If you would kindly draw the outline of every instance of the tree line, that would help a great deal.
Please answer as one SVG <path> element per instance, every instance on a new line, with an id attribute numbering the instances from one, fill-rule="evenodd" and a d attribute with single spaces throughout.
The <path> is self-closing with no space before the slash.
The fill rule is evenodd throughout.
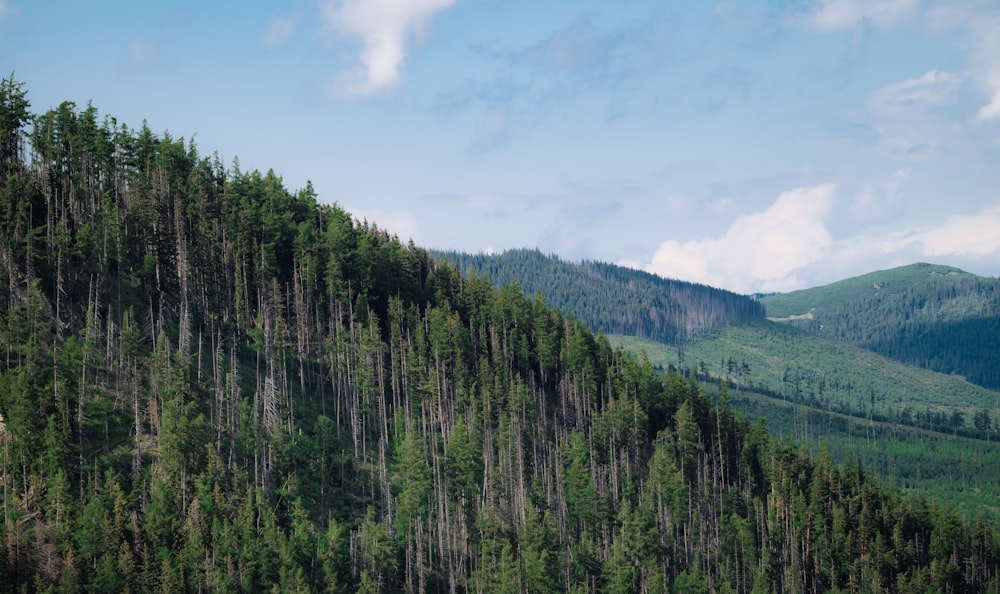
<path id="1" fill-rule="evenodd" d="M 764 308 L 757 299 L 704 285 L 660 277 L 646 272 L 596 261 L 566 262 L 554 255 L 545 255 L 537 249 L 512 249 L 499 254 L 472 254 L 444 251 L 432 252 L 435 256 L 453 263 L 460 271 L 485 276 L 500 287 L 516 282 L 527 295 L 542 294 L 549 305 L 563 311 L 571 311 L 583 322 L 605 333 L 645 337 L 671 344 L 680 344 L 703 331 L 743 320 L 764 317 Z"/>

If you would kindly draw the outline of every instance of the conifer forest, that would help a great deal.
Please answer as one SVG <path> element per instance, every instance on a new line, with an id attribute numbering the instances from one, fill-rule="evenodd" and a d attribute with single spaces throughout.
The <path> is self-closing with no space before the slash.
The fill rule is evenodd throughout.
<path id="1" fill-rule="evenodd" d="M 751 421 L 696 383 L 613 348 L 602 335 L 513 285 L 497 288 L 481 276 L 471 276 L 320 198 L 311 186 L 291 192 L 276 172 L 246 171 L 200 153 L 193 141 L 120 123 L 92 107 L 68 103 L 33 114 L 27 85 L 10 77 L 0 83 L 0 493 L 0 592 L 713 592 L 1000 592 L 1000 545 L 995 527 L 881 482 L 870 470 L 771 436 L 765 423 Z"/>

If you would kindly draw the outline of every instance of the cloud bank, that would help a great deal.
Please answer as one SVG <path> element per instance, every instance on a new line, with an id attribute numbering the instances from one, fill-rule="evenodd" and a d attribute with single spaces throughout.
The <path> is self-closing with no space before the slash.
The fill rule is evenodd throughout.
<path id="1" fill-rule="evenodd" d="M 723 237 L 684 242 L 666 241 L 660 246 L 645 270 L 663 276 L 684 279 L 748 293 L 755 292 L 784 291 L 799 287 L 800 282 L 795 275 L 796 271 L 823 258 L 834 241 L 824 221 L 832 209 L 835 192 L 833 184 L 795 189 L 782 193 L 767 210 L 737 217 Z"/>
<path id="2" fill-rule="evenodd" d="M 666 277 L 702 283 L 747 294 L 793 290 L 825 283 L 869 271 L 927 260 L 962 266 L 998 260 L 1000 253 L 1000 202 L 985 207 L 978 212 L 953 215 L 935 224 L 876 235 L 855 234 L 835 239 L 829 225 L 841 208 L 853 218 L 859 215 L 859 203 L 869 213 L 872 188 L 866 186 L 856 197 L 840 200 L 833 184 L 795 189 L 782 193 L 767 210 L 738 217 L 723 236 L 683 242 L 669 241 L 662 243 L 644 270 Z M 897 202 L 896 179 L 885 184 L 894 187 L 881 189 L 891 203 Z"/>
<path id="3" fill-rule="evenodd" d="M 427 25 L 436 14 L 450 7 L 455 0 L 324 0 L 321 15 L 324 26 L 344 38 L 357 41 L 361 46 L 356 68 L 341 72 L 333 81 L 332 93 L 342 96 L 361 96 L 370 95 L 394 86 L 400 80 L 408 46 L 422 35 Z"/>

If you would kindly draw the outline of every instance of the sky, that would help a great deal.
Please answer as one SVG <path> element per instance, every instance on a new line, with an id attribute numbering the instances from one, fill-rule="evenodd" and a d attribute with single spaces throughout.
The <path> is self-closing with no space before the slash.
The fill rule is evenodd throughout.
<path id="1" fill-rule="evenodd" d="M 600 260 L 744 293 L 788 291 L 913 262 L 947 263 L 984 276 L 1000 276 L 1000 3 L 995 0 L 750 0 L 744 1 L 580 0 L 244 0 L 240 2 L 0 0 L 0 74 L 24 82 L 35 114 L 69 101 L 92 106 L 125 124 L 192 140 L 204 157 L 216 153 L 229 165 L 276 172 L 292 192 L 311 182 L 319 197 L 423 247 L 488 253 L 529 246 L 571 261 Z"/>

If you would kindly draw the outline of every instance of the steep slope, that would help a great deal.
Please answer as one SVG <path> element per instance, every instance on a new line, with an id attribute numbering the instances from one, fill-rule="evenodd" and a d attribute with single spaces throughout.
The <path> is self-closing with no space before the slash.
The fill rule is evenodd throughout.
<path id="1" fill-rule="evenodd" d="M 949 508 L 887 488 L 858 466 L 841 466 L 769 435 L 763 423 L 751 426 L 728 406 L 712 407 L 698 385 L 626 355 L 582 325 L 509 287 L 498 290 L 480 278 L 464 279 L 450 266 L 331 205 L 319 204 L 310 187 L 291 194 L 274 173 L 243 172 L 199 156 L 193 145 L 144 129 L 134 132 L 69 103 L 34 119 L 19 85 L 8 79 L 0 84 L 0 438 L 3 450 L 0 591 L 304 592 L 824 591 L 862 585 L 872 591 L 985 591 L 998 588 L 1000 542 L 986 525 L 965 523 Z M 30 124 L 31 160 L 22 151 Z"/>
<path id="2" fill-rule="evenodd" d="M 599 262 L 587 261 L 579 263 L 566 262 L 553 255 L 546 256 L 537 250 L 519 249 L 492 255 L 451 252 L 434 252 L 435 256 L 453 263 L 461 271 L 482 275 L 501 287 L 516 281 L 527 295 L 541 294 L 548 306 L 573 313 L 576 317 L 593 328 L 609 334 L 622 334 L 646 337 L 670 343 L 685 340 L 701 331 L 746 319 L 763 317 L 763 309 L 756 300 L 730 292 L 702 285 L 663 278 L 641 271 Z"/>
<path id="3" fill-rule="evenodd" d="M 978 277 L 955 268 L 926 264 L 914 265 L 875 272 L 824 286 L 762 298 L 768 316 L 832 339 L 850 343 L 905 363 L 944 373 L 959 375 L 974 383 L 993 389 L 1000 389 L 1000 352 L 995 346 L 1000 333 L 1000 279 Z"/>

